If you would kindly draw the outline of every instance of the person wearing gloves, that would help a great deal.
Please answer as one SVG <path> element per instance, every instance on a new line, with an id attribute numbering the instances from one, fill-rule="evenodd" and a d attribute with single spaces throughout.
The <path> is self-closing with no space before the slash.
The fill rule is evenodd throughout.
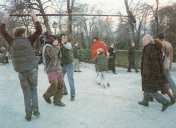
<path id="1" fill-rule="evenodd" d="M 11 48 L 12 48 L 11 53 L 13 66 L 18 75 L 23 93 L 24 97 L 25 110 L 26 114 L 25 119 L 28 121 L 30 121 L 32 117 L 32 114 L 37 117 L 41 114 L 39 113 L 38 100 L 37 87 L 38 71 L 38 60 L 32 47 L 33 44 L 38 38 L 42 32 L 42 28 L 35 14 L 31 12 L 32 19 L 34 23 L 35 28 L 35 32 L 31 35 L 27 37 L 25 31 L 26 33 L 26 29 L 22 27 L 16 28 L 15 28 L 13 32 L 13 36 L 9 35 L 7 31 L 6 30 L 6 24 L 8 23 L 9 15 L 4 16 L 0 26 L 0 31 L 1 35 L 5 38 Z"/>
<path id="2" fill-rule="evenodd" d="M 73 60 L 74 60 L 73 53 L 73 48 L 71 42 L 69 40 L 67 35 L 61 35 L 61 44 L 62 42 L 61 52 L 62 56 L 61 60 L 61 64 L 62 62 L 64 77 L 66 73 L 67 74 L 69 86 L 70 86 L 70 89 L 71 99 L 69 100 L 74 101 L 75 99 L 75 88 L 74 75 L 73 77 L 74 73 L 74 69 Z M 66 96 L 67 92 L 68 94 L 67 89 L 65 85 L 64 93 Z"/>

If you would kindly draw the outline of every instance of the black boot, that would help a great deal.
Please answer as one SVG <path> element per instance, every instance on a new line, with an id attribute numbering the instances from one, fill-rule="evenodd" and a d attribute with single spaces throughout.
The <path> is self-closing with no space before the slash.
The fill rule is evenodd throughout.
<path id="1" fill-rule="evenodd" d="M 75 101 L 75 96 L 71 96 L 71 100 L 70 98 L 71 101 Z"/>
<path id="2" fill-rule="evenodd" d="M 161 111 L 163 112 L 169 107 L 169 103 L 165 104 L 163 104 Z"/>
<path id="3" fill-rule="evenodd" d="M 54 101 L 54 105 L 62 107 L 65 107 L 65 104 L 62 102 L 61 101 L 57 102 Z"/>
<path id="4" fill-rule="evenodd" d="M 51 99 L 49 98 L 44 94 L 43 97 L 46 102 L 50 104 L 51 104 Z"/>
<path id="5" fill-rule="evenodd" d="M 140 105 L 144 105 L 142 106 L 148 107 L 149 105 L 149 103 L 145 101 L 141 101 L 137 103 Z"/>
<path id="6" fill-rule="evenodd" d="M 34 110 L 33 113 L 34 116 L 39 117 L 40 116 L 40 112 L 38 110 Z"/>
<path id="7" fill-rule="evenodd" d="M 28 121 L 31 121 L 32 115 L 32 113 L 26 113 L 25 119 Z"/>

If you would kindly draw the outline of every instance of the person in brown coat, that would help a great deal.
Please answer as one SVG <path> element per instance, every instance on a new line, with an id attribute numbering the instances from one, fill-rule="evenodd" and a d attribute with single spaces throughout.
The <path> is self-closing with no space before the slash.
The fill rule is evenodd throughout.
<path id="1" fill-rule="evenodd" d="M 50 83 L 50 85 L 47 90 L 44 94 L 43 96 L 46 102 L 50 104 L 51 104 L 51 99 L 49 98 L 53 97 L 54 102 L 54 105 L 61 106 L 65 106 L 65 104 L 61 101 L 63 96 L 64 79 L 63 76 L 62 68 L 60 62 L 61 62 L 60 59 L 62 59 L 58 57 L 59 51 L 60 53 L 60 48 L 58 46 L 58 42 L 56 38 L 56 37 L 53 36 L 53 40 L 44 45 L 43 49 L 42 58 L 43 56 L 43 61 L 45 68 L 45 70 L 48 76 L 48 79 Z"/>
<path id="2" fill-rule="evenodd" d="M 164 74 L 163 70 L 162 55 L 162 50 L 161 52 L 162 45 L 157 42 L 156 40 L 154 41 L 153 41 L 151 36 L 149 35 L 145 35 L 143 39 L 143 41 L 147 41 L 147 44 L 146 42 L 144 43 L 145 45 L 143 49 L 142 55 L 141 70 L 142 81 L 142 85 L 143 97 L 144 95 L 143 101 L 139 102 L 140 105 L 148 106 L 149 105 L 149 101 L 154 98 L 155 99 L 160 103 L 162 104 L 162 111 L 164 111 L 168 108 L 169 104 L 169 101 L 160 93 L 157 91 L 162 91 L 164 88 L 164 84 L 166 80 Z"/>

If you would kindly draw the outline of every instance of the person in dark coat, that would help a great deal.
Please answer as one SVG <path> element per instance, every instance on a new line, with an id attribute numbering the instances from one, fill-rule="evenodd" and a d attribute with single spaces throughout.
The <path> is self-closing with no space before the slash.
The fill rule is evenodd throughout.
<path id="1" fill-rule="evenodd" d="M 74 61 L 74 72 L 81 72 L 80 67 L 80 62 L 79 57 L 80 59 L 80 47 L 79 43 L 75 43 L 73 47 Z"/>
<path id="2" fill-rule="evenodd" d="M 141 70 L 142 80 L 142 90 L 144 94 L 143 94 L 144 96 L 143 101 L 139 102 L 140 105 L 148 106 L 149 105 L 149 101 L 153 99 L 154 98 L 160 103 L 162 104 L 162 111 L 164 111 L 168 108 L 169 104 L 169 101 L 161 94 L 157 91 L 162 91 L 164 88 L 164 84 L 166 80 L 164 75 L 163 68 L 162 58 L 162 54 L 161 47 L 163 46 L 156 41 L 152 42 L 152 38 L 150 35 L 146 35 L 143 39 L 145 45 L 142 54 Z M 147 40 L 147 44 L 146 42 Z"/>
<path id="3" fill-rule="evenodd" d="M 138 72 L 136 61 L 136 56 L 135 43 L 131 43 L 133 44 L 130 44 L 128 52 L 128 64 L 129 62 L 128 68 L 128 72 L 131 72 L 131 69 L 135 69 L 136 72 Z"/>
<path id="4" fill-rule="evenodd" d="M 116 74 L 115 66 L 115 62 L 116 54 L 114 51 L 114 49 L 112 45 L 109 49 L 109 53 L 108 66 L 109 70 L 112 70 L 113 73 Z"/>
<path id="5" fill-rule="evenodd" d="M 25 28 L 16 28 L 13 34 L 14 34 L 14 38 L 10 35 L 8 33 L 5 28 L 6 28 L 6 23 L 8 23 L 9 15 L 6 15 L 1 23 L 0 27 L 0 31 L 2 35 L 6 40 L 11 47 L 11 54 L 12 58 L 13 66 L 16 72 L 18 72 L 18 74 L 20 82 L 24 97 L 25 110 L 26 114 L 25 119 L 28 121 L 30 121 L 33 113 L 34 116 L 38 116 L 40 115 L 38 105 L 37 83 L 38 73 L 38 59 L 35 55 L 35 53 L 32 46 L 34 43 L 39 37 L 42 32 L 42 28 L 35 14 L 33 13 L 31 14 L 35 27 L 36 31 L 31 35 L 27 37 L 25 35 Z"/>

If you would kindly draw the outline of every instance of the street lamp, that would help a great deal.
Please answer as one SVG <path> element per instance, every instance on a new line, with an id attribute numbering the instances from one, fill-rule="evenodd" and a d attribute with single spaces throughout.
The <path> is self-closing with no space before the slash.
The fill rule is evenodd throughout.
<path id="1" fill-rule="evenodd" d="M 53 29 L 54 27 L 55 34 L 56 36 L 57 24 L 58 26 L 57 22 L 54 21 L 52 25 Z"/>

